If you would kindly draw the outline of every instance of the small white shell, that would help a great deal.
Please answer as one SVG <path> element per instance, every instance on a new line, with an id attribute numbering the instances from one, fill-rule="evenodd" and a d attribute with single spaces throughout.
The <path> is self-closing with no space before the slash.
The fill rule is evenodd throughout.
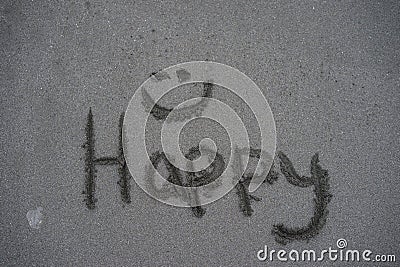
<path id="1" fill-rule="evenodd" d="M 42 215 L 41 211 L 43 211 L 43 209 L 42 207 L 39 207 L 35 210 L 29 210 L 26 215 L 26 217 L 28 221 L 30 226 L 35 229 L 39 229 L 42 222 L 43 213 Z"/>

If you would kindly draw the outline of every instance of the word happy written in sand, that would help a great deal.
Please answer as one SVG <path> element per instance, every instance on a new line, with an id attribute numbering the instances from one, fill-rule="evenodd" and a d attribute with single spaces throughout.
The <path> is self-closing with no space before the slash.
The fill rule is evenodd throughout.
<path id="1" fill-rule="evenodd" d="M 312 157 L 310 169 L 311 169 L 311 176 L 309 177 L 298 175 L 291 162 L 287 156 L 282 152 L 278 152 L 272 167 L 264 179 L 264 183 L 271 185 L 278 179 L 279 173 L 275 169 L 279 169 L 281 173 L 291 185 L 302 188 L 311 186 L 314 187 L 315 199 L 314 215 L 306 226 L 299 228 L 292 228 L 279 224 L 274 225 L 272 231 L 276 241 L 282 244 L 286 244 L 294 240 L 308 240 L 318 234 L 323 228 L 326 222 L 328 213 L 327 206 L 331 198 L 329 190 L 329 181 L 328 172 L 320 166 L 317 153 Z M 130 195 L 131 187 L 130 183 L 131 177 L 123 154 L 122 129 L 124 114 L 121 114 L 119 121 L 119 135 L 118 152 L 116 156 L 97 157 L 95 150 L 95 136 L 93 115 L 90 108 L 87 118 L 86 129 L 85 128 L 86 141 L 83 146 L 85 150 L 85 170 L 86 174 L 84 190 L 82 192 L 85 196 L 84 202 L 89 210 L 95 209 L 97 200 L 95 196 L 96 172 L 96 167 L 104 165 L 117 165 L 119 178 L 118 183 L 120 189 L 121 200 L 127 204 L 131 203 L 131 199 Z M 261 202 L 261 198 L 251 195 L 248 190 L 249 182 L 254 174 L 245 172 L 239 182 L 235 187 L 239 202 L 239 207 L 244 216 L 250 216 L 253 214 L 252 201 Z M 207 177 L 212 176 L 212 172 L 224 166 L 223 160 L 217 156 L 215 161 L 207 170 L 196 173 L 183 172 L 185 175 L 193 177 L 185 177 L 187 181 L 207 182 Z M 181 175 L 177 175 L 175 168 L 168 160 L 162 152 L 156 152 L 151 156 L 153 165 L 157 168 L 161 161 L 165 164 L 169 173 L 167 180 L 175 183 L 179 183 L 179 179 L 182 179 Z M 201 206 L 193 206 L 191 209 L 194 215 L 199 218 L 203 217 L 206 212 L 205 208 Z M 250 158 L 257 160 L 261 150 L 250 148 Z M 198 148 L 194 147 L 189 153 L 193 156 L 198 152 Z M 277 168 L 275 163 L 279 163 L 279 167 Z M 194 176 L 198 180 L 192 180 Z"/>
<path id="2" fill-rule="evenodd" d="M 313 187 L 315 196 L 314 201 L 314 213 L 308 224 L 302 227 L 293 228 L 280 224 L 273 225 L 272 232 L 276 241 L 282 244 L 286 244 L 294 240 L 308 240 L 318 234 L 325 225 L 328 213 L 327 206 L 331 199 L 328 172 L 319 165 L 318 153 L 312 156 L 310 170 L 311 176 L 300 176 L 296 171 L 292 163 L 284 153 L 279 151 L 274 158 L 271 166 L 262 161 L 265 151 L 258 148 L 241 148 L 235 147 L 233 151 L 233 162 L 231 175 L 235 176 L 239 179 L 234 185 L 238 198 L 238 206 L 244 216 L 253 216 L 252 202 L 261 202 L 262 199 L 249 193 L 250 184 L 253 178 L 268 185 L 273 185 L 280 175 L 284 176 L 291 185 L 302 188 Z M 156 151 L 149 156 L 149 166 L 146 166 L 145 177 L 146 186 L 152 193 L 146 192 L 160 200 L 166 199 L 174 194 L 188 202 L 194 216 L 200 218 L 205 215 L 206 209 L 202 206 L 196 189 L 205 186 L 218 186 L 218 178 L 227 167 L 223 158 L 216 150 L 213 159 L 209 158 L 209 166 L 200 170 L 183 170 L 177 167 L 170 161 L 173 157 L 161 151 Z M 85 150 L 85 169 L 86 175 L 83 193 L 85 197 L 84 201 L 89 210 L 95 209 L 97 200 L 95 196 L 96 174 L 96 167 L 104 165 L 116 165 L 118 171 L 121 200 L 126 204 L 131 204 L 131 176 L 124 153 L 123 135 L 124 113 L 119 116 L 119 131 L 117 155 L 100 157 L 95 154 L 95 131 L 93 114 L 91 109 L 89 109 L 85 131 L 86 141 L 83 146 Z M 173 109 L 165 107 L 154 101 L 146 91 L 142 89 L 142 98 L 141 103 L 145 109 L 155 120 L 164 122 L 173 121 L 182 121 L 193 118 L 203 112 L 213 96 L 214 84 L 207 82 L 202 82 L 203 88 L 202 99 L 196 103 L 180 108 Z M 196 161 L 205 151 L 198 145 L 190 149 L 184 157 L 192 162 Z M 265 171 L 259 173 L 251 169 L 247 164 L 247 159 L 243 164 L 242 155 L 247 155 L 249 160 L 257 161 Z M 160 187 L 154 180 L 154 172 L 158 172 L 162 166 L 168 174 L 162 179 L 167 182 Z M 157 82 L 172 79 L 168 73 L 161 72 L 150 75 Z M 179 69 L 176 74 L 180 82 L 190 79 L 190 73 Z M 196 192 L 188 196 L 178 189 L 174 185 Z"/>

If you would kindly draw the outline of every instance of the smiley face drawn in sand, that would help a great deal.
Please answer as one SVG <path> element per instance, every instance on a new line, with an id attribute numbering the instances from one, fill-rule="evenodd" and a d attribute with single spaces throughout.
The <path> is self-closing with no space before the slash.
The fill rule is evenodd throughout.
<path id="1" fill-rule="evenodd" d="M 30 227 L 34 228 L 35 229 L 39 229 L 42 222 L 43 214 L 40 212 L 44 211 L 42 207 L 39 207 L 35 210 L 29 210 L 26 215 L 26 217 L 29 223 Z"/>

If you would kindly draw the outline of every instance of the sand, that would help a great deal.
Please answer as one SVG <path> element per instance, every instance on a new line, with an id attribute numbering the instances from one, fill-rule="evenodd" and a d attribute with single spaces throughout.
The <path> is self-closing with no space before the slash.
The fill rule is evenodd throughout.
<path id="1" fill-rule="evenodd" d="M 1 112 L 0 265 L 9 266 L 286 266 L 287 262 L 259 262 L 255 253 L 266 245 L 274 249 L 325 249 L 336 246 L 336 239 L 345 238 L 350 249 L 369 249 L 375 253 L 400 255 L 399 200 L 399 67 L 400 35 L 398 17 L 400 6 L 396 1 L 340 1 L 255 1 L 251 3 L 236 1 L 187 1 L 183 4 L 153 1 L 84 1 L 9 1 L 0 3 L 0 63 Z M 320 233 L 308 241 L 294 241 L 285 246 L 277 243 L 271 233 L 274 224 L 283 223 L 289 226 L 305 226 L 312 216 L 314 195 L 311 187 L 303 189 L 290 185 L 282 175 L 274 184 L 262 186 L 254 193 L 263 200 L 252 203 L 253 215 L 247 218 L 240 210 L 238 197 L 234 190 L 218 201 L 206 206 L 206 212 L 202 218 L 195 217 L 190 209 L 170 207 L 151 198 L 132 181 L 130 205 L 121 201 L 117 166 L 97 166 L 96 208 L 88 211 L 83 196 L 85 177 L 84 149 L 86 117 L 91 106 L 94 120 L 96 156 L 116 156 L 118 152 L 118 122 L 135 91 L 153 72 L 181 62 L 205 59 L 230 65 L 248 75 L 263 91 L 273 111 L 277 129 L 277 149 L 288 155 L 300 175 L 309 175 L 310 158 L 318 151 L 321 166 L 329 171 L 332 197 L 326 224 Z M 42 206 L 42 221 L 38 230 L 31 227 L 26 214 Z M 324 261 L 318 266 L 331 266 L 332 262 Z M 312 266 L 301 261 L 294 266 Z M 349 262 L 347 266 L 364 266 Z M 396 266 L 390 262 L 381 266 Z"/>

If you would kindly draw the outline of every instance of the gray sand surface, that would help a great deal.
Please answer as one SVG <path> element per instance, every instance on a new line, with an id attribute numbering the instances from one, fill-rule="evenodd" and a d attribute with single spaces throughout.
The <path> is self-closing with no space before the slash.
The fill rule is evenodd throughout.
<path id="1" fill-rule="evenodd" d="M 325 249 L 336 246 L 336 239 L 345 238 L 350 249 L 369 249 L 375 253 L 400 255 L 399 109 L 400 69 L 400 4 L 396 1 L 211 1 L 187 1 L 183 3 L 142 1 L 21 1 L 7 0 L 0 3 L 1 170 L 0 191 L 0 266 L 285 266 L 289 263 L 257 261 L 256 253 L 266 245 L 274 249 Z M 282 175 L 274 185 L 264 185 L 254 193 L 264 199 L 253 203 L 254 216 L 246 217 L 240 212 L 237 195 L 233 191 L 220 200 L 207 206 L 204 218 L 196 218 L 189 209 L 170 207 L 149 197 L 132 181 L 131 204 L 124 206 L 119 194 L 117 166 L 98 167 L 96 188 L 97 208 L 91 211 L 86 208 L 82 192 L 85 180 L 84 157 L 85 126 L 88 110 L 92 108 L 95 123 L 97 156 L 116 155 L 118 140 L 118 119 L 136 90 L 153 72 L 181 62 L 206 59 L 223 63 L 238 69 L 253 79 L 267 97 L 276 121 L 278 144 L 277 149 L 289 156 L 300 175 L 309 175 L 309 166 L 312 155 L 319 151 L 321 165 L 329 171 L 332 195 L 327 223 L 320 234 L 308 241 L 295 241 L 285 246 L 276 243 L 271 232 L 273 225 L 277 223 L 293 226 L 307 225 L 313 211 L 313 188 L 303 189 L 290 185 Z M 43 207 L 43 221 L 39 229 L 31 228 L 26 216 L 28 211 Z M 396 266 L 396 263 L 376 264 L 348 263 L 348 266 Z M 315 266 L 300 261 L 293 266 Z M 333 262 L 325 261 L 317 266 L 331 266 Z M 345 266 L 346 262 L 337 262 L 334 266 Z"/>

